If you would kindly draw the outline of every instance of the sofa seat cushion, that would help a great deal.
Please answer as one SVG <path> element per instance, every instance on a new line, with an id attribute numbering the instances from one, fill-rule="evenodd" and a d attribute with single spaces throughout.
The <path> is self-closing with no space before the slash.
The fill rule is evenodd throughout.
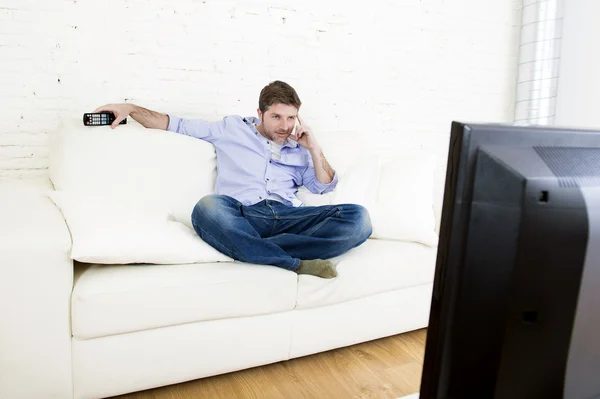
<path id="1" fill-rule="evenodd" d="M 437 248 L 417 243 L 399 241 L 370 239 L 361 245 L 336 258 L 330 259 L 337 265 L 338 275 L 335 279 L 322 279 L 312 276 L 300 275 L 298 288 L 297 309 L 311 308 L 343 302 L 389 291 L 432 283 L 434 276 Z"/>
<path id="2" fill-rule="evenodd" d="M 212 263 L 176 265 L 115 265 L 79 264 L 76 269 L 74 289 L 72 296 L 72 323 L 73 337 L 85 339 L 194 322 L 272 313 L 294 309 L 297 290 L 297 277 L 295 273 L 271 266 L 249 264 L 237 262 Z"/>

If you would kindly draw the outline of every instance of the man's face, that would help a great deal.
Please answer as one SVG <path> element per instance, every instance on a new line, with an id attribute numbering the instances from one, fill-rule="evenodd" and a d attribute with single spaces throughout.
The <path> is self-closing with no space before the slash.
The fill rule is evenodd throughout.
<path id="1" fill-rule="evenodd" d="M 295 125 L 298 112 L 297 108 L 291 105 L 279 104 L 272 104 L 263 114 L 259 108 L 258 112 L 259 120 L 261 118 L 262 130 L 267 138 L 274 141 L 279 144 L 283 143 L 291 134 Z"/>

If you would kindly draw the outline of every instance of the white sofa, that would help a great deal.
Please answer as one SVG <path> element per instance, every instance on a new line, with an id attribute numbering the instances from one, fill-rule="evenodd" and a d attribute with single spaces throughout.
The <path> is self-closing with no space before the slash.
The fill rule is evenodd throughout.
<path id="1" fill-rule="evenodd" d="M 86 259 L 85 238 L 73 220 L 65 221 L 65 209 L 57 205 L 54 190 L 79 198 L 96 198 L 105 202 L 137 201 L 168 206 L 173 218 L 186 226 L 194 201 L 211 192 L 216 174 L 215 152 L 209 143 L 168 132 L 145 129 L 131 122 L 114 130 L 104 127 L 86 128 L 68 123 L 53 135 L 49 179 L 0 180 L 0 398 L 101 398 L 186 381 L 294 358 L 425 327 L 428 321 L 436 247 L 413 241 L 406 227 L 396 239 L 374 238 L 336 259 L 339 277 L 329 280 L 297 274 L 274 267 L 229 261 L 170 264 L 119 264 L 80 263 L 71 258 Z M 339 171 L 342 195 L 313 196 L 304 190 L 298 195 L 308 204 L 326 203 L 343 198 L 362 198 L 373 207 L 378 201 L 365 192 L 382 181 L 366 181 L 364 165 L 357 168 L 364 148 L 356 136 L 329 133 L 318 136 L 332 165 Z M 88 259 L 98 260 L 111 242 L 104 232 L 89 242 L 98 252 Z M 434 200 L 413 198 L 415 205 L 425 202 L 439 223 L 440 188 L 438 183 Z M 69 211 L 71 219 L 94 220 L 77 206 Z M 405 209 L 404 216 L 420 224 L 412 209 Z M 390 187 L 376 187 L 375 193 L 389 193 Z M 435 227 L 425 220 L 423 229 L 435 232 Z M 383 236 L 387 229 L 374 227 Z M 348 184 L 363 187 L 350 190 Z M 401 187 L 405 191 L 412 195 L 410 187 Z"/>

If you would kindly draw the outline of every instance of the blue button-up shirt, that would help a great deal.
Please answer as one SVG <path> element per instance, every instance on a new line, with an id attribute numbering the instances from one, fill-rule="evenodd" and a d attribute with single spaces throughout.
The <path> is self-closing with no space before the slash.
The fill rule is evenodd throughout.
<path id="1" fill-rule="evenodd" d="M 313 161 L 310 152 L 289 137 L 281 149 L 281 156 L 279 160 L 272 159 L 270 140 L 262 136 L 255 127 L 254 123 L 259 124 L 260 120 L 254 117 L 228 116 L 219 121 L 189 120 L 169 115 L 168 130 L 204 140 L 213 144 L 216 150 L 218 173 L 214 190 L 216 194 L 232 196 L 245 205 L 251 205 L 268 198 L 278 200 L 290 206 L 301 206 L 302 202 L 295 195 L 302 184 L 315 194 L 323 194 L 334 190 L 338 181 L 337 172 L 329 184 L 322 183 L 316 177 Z"/>

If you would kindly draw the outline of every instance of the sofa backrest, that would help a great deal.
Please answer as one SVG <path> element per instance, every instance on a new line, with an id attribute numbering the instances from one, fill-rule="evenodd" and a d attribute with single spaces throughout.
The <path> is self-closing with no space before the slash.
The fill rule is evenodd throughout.
<path id="1" fill-rule="evenodd" d="M 213 193 L 216 176 L 216 156 L 213 145 L 207 142 L 186 136 L 160 130 L 146 128 L 132 121 L 115 129 L 108 127 L 87 127 L 77 120 L 66 120 L 51 138 L 50 165 L 50 178 L 56 190 L 125 196 L 168 206 L 177 220 L 191 227 L 190 214 L 196 202 L 204 196 Z M 318 131 L 317 139 L 330 163 L 343 175 L 358 159 L 374 152 L 360 133 L 349 131 Z M 436 169 L 434 203 L 437 231 L 439 227 L 445 170 L 445 160 L 440 159 Z"/>
<path id="2" fill-rule="evenodd" d="M 434 187 L 433 200 L 433 209 L 436 221 L 436 232 L 439 232 L 441 217 L 446 171 L 447 155 L 444 147 L 441 154 L 420 149 L 416 150 L 398 149 L 392 149 L 388 151 L 383 151 L 379 150 L 366 139 L 365 136 L 353 131 L 332 131 L 319 131 L 317 139 L 323 150 L 330 164 L 342 175 L 355 163 L 366 156 L 377 154 L 378 155 L 396 157 L 402 157 L 408 154 L 412 156 L 432 156 L 435 163 L 433 182 Z M 315 201 L 315 203 L 325 203 L 326 201 Z"/>
<path id="3" fill-rule="evenodd" d="M 132 198 L 169 207 L 175 219 L 190 226 L 190 216 L 194 205 L 202 197 L 213 192 L 216 175 L 216 157 L 213 145 L 204 141 L 166 131 L 145 128 L 134 122 L 112 129 L 106 126 L 98 127 L 86 127 L 79 121 L 64 121 L 51 140 L 50 161 L 49 171 L 51 180 L 56 190 L 91 193 Z"/>

